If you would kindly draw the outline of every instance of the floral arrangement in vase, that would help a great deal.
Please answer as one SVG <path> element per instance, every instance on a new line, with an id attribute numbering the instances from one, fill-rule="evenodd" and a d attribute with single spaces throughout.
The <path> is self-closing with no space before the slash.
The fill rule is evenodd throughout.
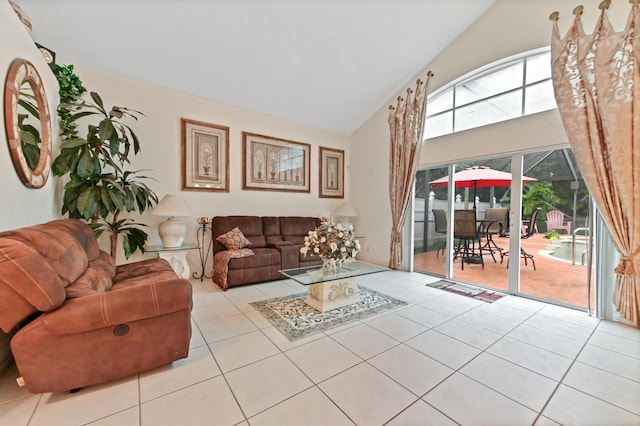
<path id="1" fill-rule="evenodd" d="M 344 260 L 355 257 L 360 250 L 360 244 L 353 232 L 353 226 L 350 224 L 346 226 L 339 223 L 334 223 L 332 218 L 323 218 L 320 226 L 314 230 L 309 232 L 304 241 L 304 245 L 299 251 L 305 255 L 315 254 L 323 260 L 323 269 L 335 270 L 341 267 Z"/>

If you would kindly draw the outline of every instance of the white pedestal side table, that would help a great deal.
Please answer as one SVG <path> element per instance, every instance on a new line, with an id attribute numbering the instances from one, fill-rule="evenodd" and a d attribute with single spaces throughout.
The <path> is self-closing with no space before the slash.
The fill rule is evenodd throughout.
<path id="1" fill-rule="evenodd" d="M 189 267 L 187 259 L 187 254 L 189 250 L 199 249 L 198 244 L 192 243 L 187 243 L 178 247 L 170 248 L 166 248 L 161 245 L 157 246 L 151 246 L 144 249 L 148 252 L 156 252 L 160 258 L 167 260 L 177 275 L 182 278 L 189 279 L 191 275 L 190 267 Z"/>

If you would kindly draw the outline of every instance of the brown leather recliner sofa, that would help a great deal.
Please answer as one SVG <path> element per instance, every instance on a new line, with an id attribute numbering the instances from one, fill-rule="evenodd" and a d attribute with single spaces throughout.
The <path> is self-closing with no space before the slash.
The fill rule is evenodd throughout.
<path id="1" fill-rule="evenodd" d="M 0 326 L 5 332 L 14 334 L 10 344 L 17 367 L 28 390 L 33 393 L 66 391 L 104 382 L 161 366 L 187 356 L 191 334 L 192 289 L 189 281 L 178 278 L 167 262 L 157 258 L 116 266 L 110 255 L 100 249 L 91 228 L 83 222 L 73 219 L 62 219 L 43 224 L 0 233 Z"/>
<path id="2" fill-rule="evenodd" d="M 285 278 L 277 271 L 287 269 L 322 264 L 320 258 L 316 256 L 305 256 L 300 251 L 308 232 L 317 228 L 321 222 L 320 218 L 314 217 L 288 216 L 284 217 L 266 216 L 217 216 L 212 218 L 212 229 L 214 264 L 214 282 L 223 289 L 229 287 Z M 232 230 L 237 227 L 251 244 L 246 247 L 254 253 L 246 257 L 230 258 L 225 272 L 219 272 L 215 265 L 218 259 L 229 251 L 225 245 L 216 239 Z"/>

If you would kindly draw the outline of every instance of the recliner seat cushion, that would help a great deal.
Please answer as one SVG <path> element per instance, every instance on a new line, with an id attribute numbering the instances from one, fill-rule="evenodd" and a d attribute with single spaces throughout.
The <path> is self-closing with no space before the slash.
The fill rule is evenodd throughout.
<path id="1" fill-rule="evenodd" d="M 74 282 L 65 288 L 68 299 L 101 293 L 109 291 L 112 287 L 116 269 L 115 263 L 112 257 L 102 250 L 98 258 L 90 262 L 84 273 Z"/>
<path id="2" fill-rule="evenodd" d="M 280 254 L 276 249 L 268 248 L 259 248 L 257 249 L 251 249 L 254 253 L 254 255 L 235 259 L 230 259 L 229 264 L 229 270 L 248 268 L 256 268 L 275 265 L 280 266 Z"/>
<path id="3" fill-rule="evenodd" d="M 167 261 L 159 258 L 153 258 L 133 263 L 120 265 L 116 268 L 116 274 L 113 280 L 112 290 L 148 282 L 158 282 L 175 278 L 175 273 Z"/>

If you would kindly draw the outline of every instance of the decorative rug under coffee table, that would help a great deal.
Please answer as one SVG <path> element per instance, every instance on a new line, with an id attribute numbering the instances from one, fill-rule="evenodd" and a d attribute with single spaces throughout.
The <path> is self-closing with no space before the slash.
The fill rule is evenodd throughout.
<path id="1" fill-rule="evenodd" d="M 359 287 L 360 302 L 321 313 L 304 302 L 309 294 L 303 293 L 249 303 L 258 311 L 284 335 L 291 341 L 302 338 L 346 324 L 351 321 L 363 319 L 384 311 L 407 305 L 405 302 L 364 287 Z"/>
<path id="2" fill-rule="evenodd" d="M 444 279 L 432 283 L 426 284 L 426 286 L 435 288 L 461 295 L 469 297 L 486 302 L 491 303 L 507 295 L 506 294 L 481 288 L 467 284 Z"/>

